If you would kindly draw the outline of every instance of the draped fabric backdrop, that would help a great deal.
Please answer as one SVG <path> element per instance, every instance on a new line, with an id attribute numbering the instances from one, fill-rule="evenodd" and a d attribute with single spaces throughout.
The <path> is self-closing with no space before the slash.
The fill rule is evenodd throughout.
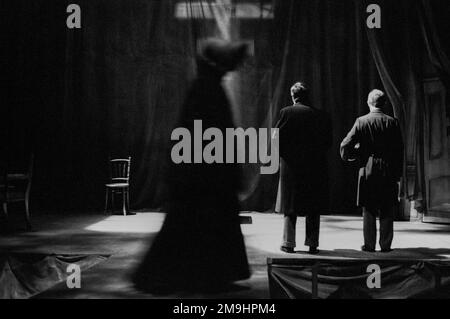
<path id="1" fill-rule="evenodd" d="M 33 206 L 44 209 L 99 209 L 103 205 L 108 156 L 132 156 L 132 207 L 137 208 L 160 208 L 164 198 L 162 190 L 166 154 L 170 136 L 190 81 L 195 73 L 195 54 L 198 40 L 212 36 L 252 42 L 254 54 L 241 71 L 229 77 L 225 84 L 230 95 L 236 124 L 243 127 L 270 128 L 276 122 L 280 109 L 290 104 L 289 88 L 295 81 L 303 80 L 311 85 L 314 106 L 329 112 L 333 119 L 334 144 L 330 157 L 332 211 L 337 213 L 355 211 L 356 168 L 342 163 L 339 157 L 339 144 L 357 117 L 367 112 L 366 100 L 368 92 L 374 88 L 385 89 L 392 102 L 392 110 L 402 123 L 407 143 L 407 163 L 415 170 L 406 181 L 404 192 L 410 199 L 422 198 L 423 169 L 421 165 L 422 61 L 429 58 L 443 74 L 449 75 L 448 48 L 448 34 L 444 32 L 449 5 L 444 0 L 379 0 L 375 1 L 357 0 L 233 0 L 203 1 L 202 14 L 196 19 L 175 17 L 175 8 L 180 2 L 192 7 L 199 1 L 165 0 L 79 0 L 75 1 L 23 0 L 1 0 L 1 40 L 6 46 L 2 53 L 1 103 L 2 127 L 2 158 L 18 166 L 26 161 L 28 150 L 35 152 L 35 181 L 33 191 Z M 245 165 L 247 190 L 241 209 L 263 211 L 274 208 L 279 176 L 260 176 L 258 165 Z M 228 13 L 212 2 L 221 4 L 246 2 L 259 6 L 272 5 L 273 18 L 229 19 Z M 74 1 L 82 8 L 82 29 L 69 30 L 66 26 L 66 6 Z M 382 30 L 368 30 L 366 7 L 370 3 L 379 3 L 382 8 Z"/>

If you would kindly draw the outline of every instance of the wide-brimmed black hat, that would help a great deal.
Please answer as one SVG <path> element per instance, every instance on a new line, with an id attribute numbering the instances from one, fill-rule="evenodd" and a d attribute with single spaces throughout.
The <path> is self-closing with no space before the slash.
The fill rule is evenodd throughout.
<path id="1" fill-rule="evenodd" d="M 229 72 L 235 70 L 248 56 L 248 45 L 244 43 L 240 42 L 231 42 L 219 39 L 207 39 L 201 43 L 199 51 L 199 57 L 206 62 L 212 66 L 220 70 L 225 72 Z"/>

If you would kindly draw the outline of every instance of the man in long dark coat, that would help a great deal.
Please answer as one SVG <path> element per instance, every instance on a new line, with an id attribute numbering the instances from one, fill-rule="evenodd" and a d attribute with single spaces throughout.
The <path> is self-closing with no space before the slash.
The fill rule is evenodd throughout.
<path id="1" fill-rule="evenodd" d="M 237 193 L 240 185 L 240 171 L 237 164 L 214 163 L 186 163 L 176 164 L 171 161 L 167 176 L 168 197 L 166 207 L 167 216 L 161 231 L 156 238 L 148 254 L 136 273 L 134 280 L 139 288 L 150 292 L 207 291 L 227 288 L 227 284 L 249 278 L 250 274 L 243 236 L 240 229 L 239 206 Z M 198 66 L 198 76 L 187 95 L 178 127 L 188 129 L 194 137 L 194 121 L 201 120 L 203 124 L 203 129 L 218 128 L 225 134 L 226 128 L 234 128 L 229 102 L 221 83 L 224 75 L 238 67 L 246 56 L 247 46 L 216 40 L 209 40 L 204 45 L 197 60 Z M 196 153 L 193 147 L 191 154 Z"/>
<path id="2" fill-rule="evenodd" d="M 404 155 L 404 146 L 399 121 L 387 115 L 383 111 L 387 101 L 385 94 L 379 90 L 374 90 L 369 94 L 368 101 L 370 113 L 358 119 L 350 132 L 341 144 L 341 156 L 346 161 L 359 161 L 358 206 L 363 207 L 364 219 L 364 239 L 365 243 L 361 250 L 368 252 L 374 252 L 376 248 L 377 229 L 376 224 L 377 216 L 380 215 L 380 244 L 382 252 L 390 252 L 394 234 L 394 210 L 398 203 L 398 183 L 403 175 Z"/>
<path id="3" fill-rule="evenodd" d="M 314 254 L 318 253 L 320 225 L 320 216 L 329 209 L 328 172 L 327 153 L 332 143 L 332 133 L 331 122 L 326 113 L 312 107 L 309 102 L 309 91 L 303 83 L 297 83 L 292 87 L 291 92 L 294 105 L 283 109 L 277 126 L 279 130 L 281 165 L 281 213 L 285 215 L 284 236 L 283 243 L 281 248 L 283 252 L 293 253 L 296 246 L 296 229 L 297 217 L 306 215 L 306 238 L 305 245 L 309 247 L 309 253 Z"/>

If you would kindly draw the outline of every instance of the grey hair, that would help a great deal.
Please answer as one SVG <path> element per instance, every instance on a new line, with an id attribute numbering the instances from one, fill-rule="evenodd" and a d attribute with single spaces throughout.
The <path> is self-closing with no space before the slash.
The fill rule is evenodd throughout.
<path id="1" fill-rule="evenodd" d="M 386 105 L 387 99 L 386 94 L 382 91 L 377 89 L 370 91 L 368 98 L 368 104 L 373 107 L 380 108 Z"/>

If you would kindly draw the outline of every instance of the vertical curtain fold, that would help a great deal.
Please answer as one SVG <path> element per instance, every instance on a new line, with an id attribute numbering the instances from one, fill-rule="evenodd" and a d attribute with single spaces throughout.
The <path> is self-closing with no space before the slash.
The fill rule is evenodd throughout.
<path id="1" fill-rule="evenodd" d="M 378 1 L 382 8 L 382 29 L 372 29 L 366 28 L 372 55 L 376 65 L 385 90 L 391 102 L 395 116 L 400 120 L 405 141 L 405 162 L 403 184 L 403 196 L 410 200 L 419 200 L 423 198 L 423 191 L 422 177 L 424 168 L 419 158 L 423 142 L 421 134 L 423 98 L 422 81 L 421 49 L 417 15 L 418 1 L 399 1 L 394 2 Z M 368 5 L 369 1 L 364 1 L 364 5 Z"/>
<path id="2" fill-rule="evenodd" d="M 447 84 L 449 84 L 450 72 L 450 60 L 447 55 L 447 54 L 443 48 L 440 40 L 434 23 L 433 10 L 430 5 L 429 1 L 425 0 L 420 0 L 420 4 L 417 8 L 417 14 L 419 18 L 422 35 L 428 57 L 431 62 L 435 68 L 439 70 Z"/>

